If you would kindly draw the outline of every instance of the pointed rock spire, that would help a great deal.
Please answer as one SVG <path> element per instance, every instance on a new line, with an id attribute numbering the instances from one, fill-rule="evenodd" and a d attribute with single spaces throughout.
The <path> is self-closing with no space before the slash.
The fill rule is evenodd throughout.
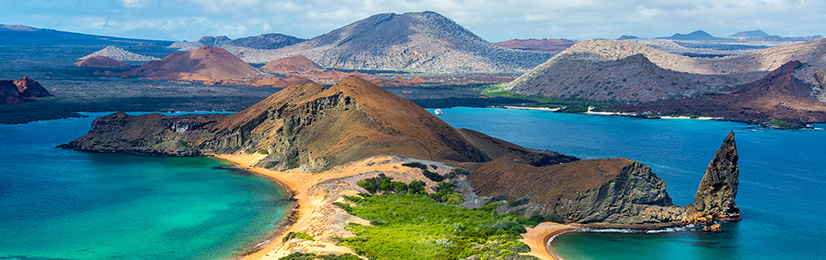
<path id="1" fill-rule="evenodd" d="M 710 163 L 701 182 L 698 190 L 695 196 L 694 204 L 689 204 L 686 208 L 687 217 L 686 222 L 702 225 L 707 225 L 714 221 L 737 221 L 741 220 L 739 208 L 735 204 L 735 199 L 737 192 L 739 181 L 738 155 L 733 131 L 728 135 Z"/>

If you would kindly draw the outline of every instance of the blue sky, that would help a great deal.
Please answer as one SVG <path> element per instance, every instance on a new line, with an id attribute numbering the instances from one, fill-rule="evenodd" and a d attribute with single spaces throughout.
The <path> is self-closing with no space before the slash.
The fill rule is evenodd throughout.
<path id="1" fill-rule="evenodd" d="M 615 38 L 625 34 L 646 37 L 668 36 L 674 33 L 686 33 L 700 29 L 717 36 L 729 35 L 740 31 L 761 29 L 773 35 L 800 36 L 826 34 L 826 0 L 643 0 L 627 1 L 605 0 L 508 0 L 490 1 L 468 0 L 229 0 L 0 0 L 0 24 L 16 24 L 94 34 L 158 39 L 195 40 L 205 35 L 224 35 L 234 38 L 269 33 L 283 33 L 304 38 L 313 37 L 374 14 L 392 12 L 399 13 L 429 10 L 438 12 L 452 19 L 489 41 L 500 41 L 516 38 L 566 38 L 570 39 Z"/>

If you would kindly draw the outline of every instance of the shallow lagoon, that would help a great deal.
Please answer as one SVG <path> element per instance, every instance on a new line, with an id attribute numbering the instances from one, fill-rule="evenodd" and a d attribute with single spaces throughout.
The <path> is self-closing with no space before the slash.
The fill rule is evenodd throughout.
<path id="1" fill-rule="evenodd" d="M 94 118 L 107 113 L 93 113 L 92 117 L 33 122 L 21 125 L 0 125 L 0 162 L 3 166 L 0 183 L 0 259 L 223 259 L 243 253 L 252 246 L 268 237 L 287 211 L 287 194 L 282 187 L 268 179 L 241 171 L 224 168 L 228 163 L 208 158 L 167 158 L 117 154 L 100 154 L 72 151 L 55 148 L 85 134 Z"/>

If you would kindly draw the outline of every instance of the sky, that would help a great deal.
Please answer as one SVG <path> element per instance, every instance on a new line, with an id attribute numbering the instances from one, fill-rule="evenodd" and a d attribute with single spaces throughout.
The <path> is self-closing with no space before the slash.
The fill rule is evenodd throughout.
<path id="1" fill-rule="evenodd" d="M 540 0 L 505 0 L 491 1 L 469 0 L 193 0 L 0 0 L 0 24 L 14 24 L 92 34 L 150 39 L 195 40 L 206 35 L 224 35 L 234 39 L 267 33 L 282 33 L 302 38 L 311 38 L 375 14 L 435 11 L 455 21 L 486 40 L 493 42 L 515 39 L 536 38 L 562 38 L 576 40 L 599 38 L 616 38 L 622 35 L 632 35 L 642 37 L 658 37 L 703 30 L 717 36 L 729 35 L 742 31 L 761 29 L 772 35 L 791 36 L 826 35 L 826 1 L 816 0 Z"/>

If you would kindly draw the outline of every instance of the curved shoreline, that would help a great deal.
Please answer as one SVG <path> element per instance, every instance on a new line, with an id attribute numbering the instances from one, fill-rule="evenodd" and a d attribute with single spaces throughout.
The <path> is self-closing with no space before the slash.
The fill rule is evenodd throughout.
<path id="1" fill-rule="evenodd" d="M 562 224 L 551 222 L 544 222 L 532 228 L 526 228 L 527 232 L 522 234 L 523 238 L 521 241 L 527 244 L 531 249 L 530 255 L 532 255 L 544 260 L 561 260 L 562 258 L 551 250 L 548 244 L 552 240 L 559 235 L 577 230 L 578 226 Z"/>

